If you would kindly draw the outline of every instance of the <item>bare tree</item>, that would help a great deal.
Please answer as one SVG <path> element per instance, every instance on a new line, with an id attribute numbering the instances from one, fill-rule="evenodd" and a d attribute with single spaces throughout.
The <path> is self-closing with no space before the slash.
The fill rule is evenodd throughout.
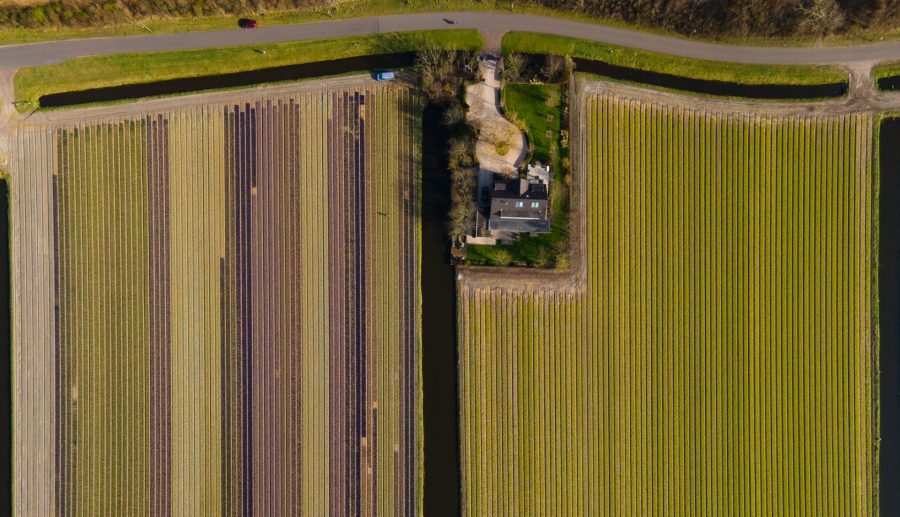
<path id="1" fill-rule="evenodd" d="M 547 55 L 541 71 L 547 81 L 553 82 L 559 80 L 565 69 L 565 58 L 560 56 L 552 55 Z"/>
<path id="2" fill-rule="evenodd" d="M 465 122 L 467 114 L 466 108 L 460 103 L 456 103 L 451 106 L 444 112 L 443 121 L 444 125 L 451 127 L 461 123 Z"/>
<path id="3" fill-rule="evenodd" d="M 805 32 L 826 36 L 834 33 L 843 26 L 845 19 L 844 13 L 841 9 L 836 0 L 808 0 L 798 6 L 798 10 L 801 12 L 802 16 L 798 27 Z"/>
<path id="4" fill-rule="evenodd" d="M 878 26 L 887 26 L 895 23 L 900 15 L 900 1 L 896 0 L 878 0 L 875 6 L 871 11 L 869 18 L 871 25 Z"/>
<path id="5" fill-rule="evenodd" d="M 504 80 L 510 82 L 515 82 L 520 80 L 524 64 L 524 58 L 519 53 L 512 53 L 503 58 L 503 64 L 502 69 Z"/>

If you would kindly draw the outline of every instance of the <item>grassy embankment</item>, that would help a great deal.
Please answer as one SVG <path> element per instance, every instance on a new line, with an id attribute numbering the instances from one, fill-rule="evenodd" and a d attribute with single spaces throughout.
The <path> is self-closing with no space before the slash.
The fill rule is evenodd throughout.
<path id="1" fill-rule="evenodd" d="M 900 75 L 900 61 L 893 61 L 875 66 L 872 71 L 872 75 L 876 89 L 880 89 L 878 84 L 881 79 Z"/>
<path id="2" fill-rule="evenodd" d="M 504 36 L 502 44 L 504 54 L 516 52 L 561 55 L 602 61 L 612 65 L 674 75 L 694 79 L 724 81 L 742 84 L 767 84 L 812 85 L 849 81 L 847 72 L 837 67 L 802 65 L 762 65 L 711 61 L 685 58 L 620 46 L 560 36 L 523 32 L 510 32 Z"/>
<path id="3" fill-rule="evenodd" d="M 522 235 L 514 244 L 493 246 L 471 245 L 467 247 L 467 260 L 472 264 L 503 265 L 520 262 L 542 267 L 565 265 L 569 204 L 562 163 L 566 150 L 561 144 L 561 125 L 564 85 L 556 84 L 506 84 L 502 90 L 503 105 L 506 116 L 517 124 L 528 136 L 532 162 L 550 164 L 554 181 L 550 184 L 551 207 L 551 232 L 546 234 Z"/>
<path id="4" fill-rule="evenodd" d="M 254 70 L 272 67 L 383 53 L 413 51 L 428 45 L 457 50 L 473 50 L 483 46 L 483 40 L 475 30 L 442 30 L 360 36 L 249 46 L 241 46 L 179 51 L 119 54 L 108 56 L 77 58 L 57 64 L 21 69 L 14 78 L 16 100 L 19 111 L 25 112 L 37 108 L 40 96 L 53 93 L 191 77 L 196 77 Z"/>

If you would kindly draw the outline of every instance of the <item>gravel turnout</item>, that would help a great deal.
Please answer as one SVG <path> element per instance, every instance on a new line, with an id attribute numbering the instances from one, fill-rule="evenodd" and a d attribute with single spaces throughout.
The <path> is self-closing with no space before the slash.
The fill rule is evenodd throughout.
<path id="1" fill-rule="evenodd" d="M 119 107 L 114 115 L 77 117 L 22 127 L 17 135 L 13 169 L 26 182 L 17 193 L 15 238 L 33 242 L 17 249 L 14 261 L 19 286 L 25 273 L 39 289 L 16 291 L 14 321 L 18 332 L 15 339 L 16 507 L 17 514 L 132 515 L 150 511 L 150 515 L 335 515 L 416 514 L 420 497 L 420 396 L 419 197 L 421 105 L 410 85 L 357 78 L 230 94 L 229 99 L 197 97 L 182 106 L 159 110 Z M 23 397 L 22 392 L 46 394 L 45 400 Z"/>

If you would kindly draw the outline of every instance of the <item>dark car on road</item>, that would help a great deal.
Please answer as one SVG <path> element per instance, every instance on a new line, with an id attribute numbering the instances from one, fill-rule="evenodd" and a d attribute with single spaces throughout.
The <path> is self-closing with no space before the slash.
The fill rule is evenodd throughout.
<path id="1" fill-rule="evenodd" d="M 483 187 L 481 188 L 480 197 L 480 204 L 485 205 L 489 204 L 490 200 L 489 189 L 488 187 Z"/>
<path id="2" fill-rule="evenodd" d="M 258 24 L 257 20 L 253 19 L 242 18 L 238 22 L 239 27 L 243 29 L 252 29 L 257 28 Z"/>

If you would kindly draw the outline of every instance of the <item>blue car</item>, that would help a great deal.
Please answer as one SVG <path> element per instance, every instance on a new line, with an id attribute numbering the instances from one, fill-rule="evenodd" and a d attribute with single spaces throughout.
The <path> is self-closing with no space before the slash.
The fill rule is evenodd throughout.
<path id="1" fill-rule="evenodd" d="M 394 80 L 395 78 L 395 73 L 391 71 L 384 71 L 382 72 L 377 72 L 375 75 L 375 79 L 379 81 Z"/>

